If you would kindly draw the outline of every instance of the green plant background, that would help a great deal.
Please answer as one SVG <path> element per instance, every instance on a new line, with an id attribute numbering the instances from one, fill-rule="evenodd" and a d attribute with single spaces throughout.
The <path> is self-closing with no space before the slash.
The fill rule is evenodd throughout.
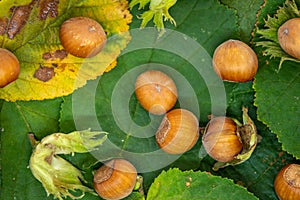
<path id="1" fill-rule="evenodd" d="M 299 90 L 299 63 L 285 62 L 280 72 L 276 72 L 279 60 L 263 57 L 262 49 L 256 47 L 252 42 L 254 37 L 259 40 L 259 35 L 255 34 L 255 26 L 263 27 L 264 20 L 268 14 L 272 16 L 284 2 L 283 0 L 270 1 L 256 0 L 243 1 L 231 0 L 178 0 L 174 7 L 170 11 L 177 23 L 176 28 L 166 22 L 166 27 L 183 33 L 198 41 L 211 56 L 215 48 L 224 41 L 231 38 L 239 39 L 246 42 L 255 49 L 259 59 L 259 69 L 254 82 L 240 83 L 224 83 L 227 96 L 227 115 L 241 120 L 241 106 L 249 107 L 249 113 L 256 123 L 258 131 L 262 138 L 251 158 L 243 164 L 228 167 L 215 172 L 211 169 L 214 161 L 207 156 L 200 160 L 198 153 L 201 146 L 201 139 L 193 149 L 182 156 L 164 170 L 175 167 L 188 172 L 172 171 L 162 174 L 155 180 L 162 170 L 141 174 L 144 178 L 144 190 L 146 194 L 154 180 L 169 185 L 175 180 L 182 178 L 183 173 L 193 176 L 193 180 L 201 177 L 205 183 L 211 176 L 205 176 L 209 171 L 221 186 L 227 184 L 228 179 L 239 185 L 233 185 L 236 191 L 241 189 L 240 185 L 246 188 L 250 193 L 243 190 L 242 194 L 254 199 L 251 193 L 261 200 L 277 199 L 273 187 L 273 182 L 277 173 L 285 164 L 299 161 L 295 159 L 300 157 L 299 143 L 300 139 L 299 123 L 300 113 Z M 26 134 L 33 132 L 38 139 L 55 132 L 69 132 L 75 129 L 72 111 L 72 95 L 49 100 L 22 102 L 0 102 L 1 114 L 1 149 L 0 153 L 1 169 L 1 182 L 0 199 L 6 200 L 21 199 L 39 200 L 44 199 L 52 199 L 52 196 L 47 197 L 41 185 L 32 175 L 28 166 L 28 162 L 32 149 Z M 205 125 L 208 121 L 207 117 L 210 113 L 210 99 L 205 85 L 202 79 L 191 73 L 192 68 L 187 61 L 177 57 L 170 53 L 157 50 L 142 50 L 119 57 L 117 67 L 110 72 L 103 75 L 100 80 L 96 92 L 96 105 L 97 117 L 105 131 L 110 133 L 109 138 L 124 150 L 133 151 L 150 151 L 156 149 L 154 138 L 149 138 L 142 140 L 128 136 L 118 128 L 114 121 L 110 105 L 113 88 L 122 75 L 135 66 L 150 62 L 156 62 L 172 66 L 183 74 L 196 92 L 201 110 L 200 119 L 200 124 Z M 92 187 L 92 178 L 91 171 L 98 166 L 94 157 L 89 154 L 78 154 L 64 157 L 84 172 L 85 178 L 89 181 L 88 185 Z M 149 116 L 140 106 L 133 95 L 129 106 L 132 119 L 139 124 L 149 124 Z M 158 193 L 157 199 L 175 196 L 177 190 L 164 190 L 163 194 L 151 187 L 149 196 Z M 232 193 L 231 189 L 219 190 L 206 185 L 208 190 L 216 195 L 225 194 L 224 198 Z M 134 8 L 131 28 L 138 28 L 141 22 L 136 16 L 142 12 Z M 133 193 L 128 199 L 142 199 L 138 193 Z M 88 194 L 82 199 L 100 199 Z M 126 142 L 125 146 L 120 142 L 123 138 Z M 182 189 L 180 185 L 175 185 L 174 188 Z M 195 189 L 195 193 L 202 191 Z M 186 199 L 187 195 L 180 198 Z M 195 174 L 189 170 L 195 170 Z"/>

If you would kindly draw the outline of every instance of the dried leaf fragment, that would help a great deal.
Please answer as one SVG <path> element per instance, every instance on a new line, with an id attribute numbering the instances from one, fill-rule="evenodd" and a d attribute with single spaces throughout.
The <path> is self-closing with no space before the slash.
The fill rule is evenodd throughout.
<path id="1" fill-rule="evenodd" d="M 7 27 L 8 23 L 8 19 L 5 17 L 0 17 L 0 35 L 4 35 L 6 32 Z"/>
<path id="2" fill-rule="evenodd" d="M 46 82 L 52 79 L 53 76 L 55 75 L 54 68 L 46 67 L 42 66 L 36 70 L 34 74 L 34 77 L 41 81 Z"/>
<path id="3" fill-rule="evenodd" d="M 58 16 L 58 8 L 59 0 L 42 0 L 39 2 L 40 10 L 39 16 L 41 20 L 45 20 L 48 17 L 54 18 Z"/>
<path id="4" fill-rule="evenodd" d="M 9 22 L 7 34 L 10 39 L 13 39 L 17 33 L 19 33 L 22 28 L 25 24 L 29 17 L 34 5 L 36 2 L 36 0 L 33 0 L 30 4 L 21 6 L 12 7 L 11 10 L 13 13 L 11 18 Z"/>
<path id="5" fill-rule="evenodd" d="M 65 50 L 61 49 L 63 50 L 60 50 L 60 49 L 53 52 L 47 52 L 42 55 L 42 58 L 45 60 L 57 60 L 55 59 L 63 60 L 66 56 L 67 58 L 68 53 Z"/>

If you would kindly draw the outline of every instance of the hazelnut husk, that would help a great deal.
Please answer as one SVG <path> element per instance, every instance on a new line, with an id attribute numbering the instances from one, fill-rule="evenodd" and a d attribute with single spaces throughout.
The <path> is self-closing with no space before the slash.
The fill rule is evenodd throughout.
<path id="1" fill-rule="evenodd" d="M 260 137 L 257 133 L 256 127 L 254 123 L 248 114 L 248 109 L 243 106 L 243 123 L 240 123 L 238 120 L 224 116 L 212 117 L 210 121 L 207 125 L 204 131 L 202 138 L 202 144 L 208 155 L 217 161 L 214 166 L 212 170 L 217 170 L 221 168 L 225 167 L 229 165 L 236 165 L 244 162 L 250 158 L 260 138 Z"/>
<path id="2" fill-rule="evenodd" d="M 235 122 L 231 118 L 227 117 L 221 117 L 215 117 L 211 119 L 206 128 L 206 132 L 202 139 L 203 146 L 208 154 L 214 159 L 220 162 L 228 162 L 233 160 L 235 156 L 239 154 L 242 150 L 243 146 L 237 131 L 237 126 Z"/>

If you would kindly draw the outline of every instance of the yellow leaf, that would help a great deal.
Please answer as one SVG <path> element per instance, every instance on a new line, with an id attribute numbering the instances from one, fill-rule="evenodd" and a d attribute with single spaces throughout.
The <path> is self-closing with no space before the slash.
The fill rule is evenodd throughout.
<path id="1" fill-rule="evenodd" d="M 18 80 L 5 87 L 0 89 L 0 98 L 10 101 L 25 100 L 41 100 L 54 98 L 70 94 L 75 90 L 85 85 L 88 80 L 92 80 L 114 68 L 117 64 L 116 60 L 118 56 L 128 43 L 130 39 L 128 31 L 132 17 L 128 9 L 128 2 L 125 0 L 114 1 L 116 0 L 82 0 L 72 1 L 62 0 L 56 5 L 57 16 L 53 17 L 49 15 L 46 19 L 40 20 L 41 3 L 34 0 L 30 3 L 33 5 L 30 11 L 30 15 L 25 24 L 13 38 L 9 38 L 7 33 L 0 35 L 0 47 L 9 49 L 18 57 L 21 66 L 21 70 Z M 60 25 L 66 20 L 76 16 L 80 16 L 89 17 L 99 22 L 103 27 L 107 34 L 108 38 L 105 48 L 95 57 L 86 59 L 78 58 L 66 53 L 60 43 L 58 34 Z M 0 17 L 13 17 L 7 16 L 8 10 L 12 8 L 13 4 L 6 1 L 0 1 L 1 12 Z M 58 2 L 54 0 L 44 0 L 44 2 Z M 24 6 L 23 3 L 17 6 Z"/>

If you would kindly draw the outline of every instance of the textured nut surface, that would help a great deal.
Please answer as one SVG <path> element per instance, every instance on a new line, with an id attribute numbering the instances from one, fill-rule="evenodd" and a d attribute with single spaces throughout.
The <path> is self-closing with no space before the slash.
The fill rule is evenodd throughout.
<path id="1" fill-rule="evenodd" d="M 107 39 L 105 31 L 99 23 L 92 19 L 84 17 L 75 17 L 69 19 L 63 23 L 60 29 L 59 34 L 60 40 L 62 44 L 66 51 L 75 56 L 83 58 L 87 58 L 92 57 L 98 54 L 104 47 Z"/>
<path id="2" fill-rule="evenodd" d="M 285 52 L 295 58 L 300 59 L 300 18 L 294 18 L 287 21 L 282 25 L 280 27 L 278 30 L 278 40 L 281 47 Z"/>
<path id="3" fill-rule="evenodd" d="M 169 76 L 164 73 L 160 71 L 154 70 L 149 70 L 139 75 L 136 80 L 135 86 L 135 90 L 136 96 L 138 100 L 144 109 L 151 113 L 159 115 L 163 114 L 170 110 L 175 104 L 177 100 L 177 88 L 173 80 Z"/>
<path id="4" fill-rule="evenodd" d="M 236 82 L 246 82 L 252 80 L 256 74 L 258 67 L 258 61 L 257 56 L 253 50 L 249 46 L 243 42 L 236 40 L 228 40 L 223 43 L 217 47 L 214 53 L 213 58 L 213 67 L 216 73 L 222 80 Z"/>
<path id="5" fill-rule="evenodd" d="M 191 149 L 196 143 L 199 137 L 198 126 L 199 126 L 197 117 L 191 112 L 187 110 L 183 109 L 174 109 L 167 113 L 163 120 L 162 120 L 161 124 L 156 133 L 156 141 L 160 148 L 166 152 L 170 154 L 181 154 Z"/>
<path id="6" fill-rule="evenodd" d="M 102 198 L 110 200 L 116 200 L 124 198 L 129 195 L 132 191 L 135 185 L 137 177 L 137 173 L 136 169 L 129 161 L 122 159 L 113 159 L 102 166 L 98 169 L 94 175 L 94 187 L 99 196 Z"/>
<path id="7" fill-rule="evenodd" d="M 20 71 L 20 66 L 19 62 L 17 58 L 14 54 L 7 50 L 2 48 L 0 48 L 0 86 L 1 88 L 4 87 L 10 83 L 14 81 L 18 78 Z"/>
<path id="8" fill-rule="evenodd" d="M 274 182 L 274 188 L 276 193 L 280 200 L 291 200 L 300 199 L 300 165 L 298 164 L 288 164 L 282 168 L 277 175 Z"/>
<path id="9" fill-rule="evenodd" d="M 205 133 L 202 138 L 202 143 L 207 153 L 214 159 L 220 162 L 228 162 L 234 159 L 234 156 L 238 155 L 241 151 L 243 147 L 239 137 L 236 132 L 237 128 L 236 124 L 231 118 L 225 117 L 216 117 L 211 119 L 207 125 Z"/>

